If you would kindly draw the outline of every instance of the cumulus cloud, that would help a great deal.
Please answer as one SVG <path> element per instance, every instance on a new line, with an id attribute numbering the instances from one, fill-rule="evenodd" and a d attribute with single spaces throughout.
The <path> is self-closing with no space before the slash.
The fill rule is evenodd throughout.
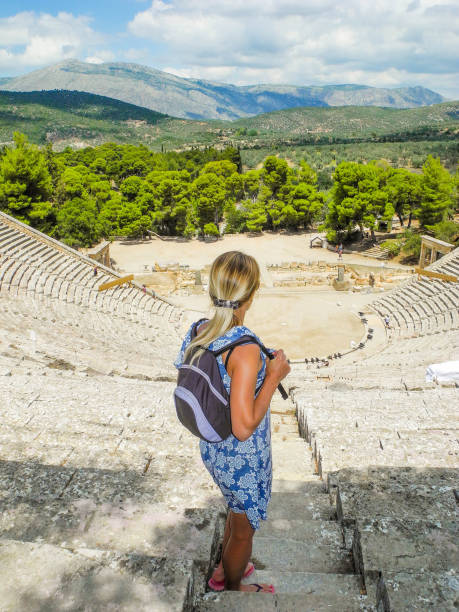
<path id="1" fill-rule="evenodd" d="M 106 50 L 96 51 L 94 55 L 85 57 L 85 62 L 95 64 L 100 64 L 106 62 L 110 62 L 115 60 L 115 55 L 113 52 Z"/>
<path id="2" fill-rule="evenodd" d="M 381 86 L 394 86 L 406 84 L 419 84 L 439 90 L 446 95 L 459 97 L 457 89 L 457 59 L 459 48 L 458 27 L 459 8 L 455 0 L 400 0 L 396 3 L 379 0 L 348 0 L 344 3 L 333 0 L 220 0 L 214 3 L 207 0 L 153 0 L 150 7 L 137 13 L 127 27 L 135 37 L 153 42 L 160 51 L 157 66 L 183 76 L 247 84 L 263 82 L 310 84 L 355 82 Z"/>
<path id="3" fill-rule="evenodd" d="M 92 29 L 89 18 L 85 16 L 76 16 L 62 11 L 55 16 L 48 14 L 29 11 L 19 13 L 13 16 L 0 19 L 0 68 L 5 69 L 40 66 L 80 56 L 90 48 L 103 42 L 103 37 Z M 103 51 L 96 54 L 103 59 Z"/>

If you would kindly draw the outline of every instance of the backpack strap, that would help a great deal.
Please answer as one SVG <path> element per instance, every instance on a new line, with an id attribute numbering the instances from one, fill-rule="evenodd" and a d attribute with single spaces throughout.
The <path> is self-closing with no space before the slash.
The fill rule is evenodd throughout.
<path id="1" fill-rule="evenodd" d="M 231 353 L 236 347 L 248 344 L 257 344 L 265 355 L 270 359 L 274 359 L 274 357 L 271 353 L 255 336 L 245 335 L 234 341 L 229 343 L 223 347 L 212 352 L 216 358 L 225 352 L 229 350 L 229 353 L 225 361 L 225 368 Z M 283 386 L 279 383 L 278 388 L 281 395 L 284 400 L 288 398 L 288 395 Z"/>
<path id="2" fill-rule="evenodd" d="M 197 321 L 198 322 L 193 323 L 191 330 L 191 339 L 193 340 L 197 335 L 197 330 L 201 324 L 205 321 L 209 321 L 208 320 L 207 318 L 203 318 Z"/>

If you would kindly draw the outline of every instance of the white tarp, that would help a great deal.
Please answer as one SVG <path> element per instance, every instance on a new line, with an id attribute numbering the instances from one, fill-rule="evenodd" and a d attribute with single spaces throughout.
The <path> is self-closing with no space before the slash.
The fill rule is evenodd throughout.
<path id="1" fill-rule="evenodd" d="M 450 361 L 442 363 L 431 364 L 427 367 L 426 372 L 426 382 L 439 381 L 437 382 L 455 381 L 459 383 L 459 361 Z"/>

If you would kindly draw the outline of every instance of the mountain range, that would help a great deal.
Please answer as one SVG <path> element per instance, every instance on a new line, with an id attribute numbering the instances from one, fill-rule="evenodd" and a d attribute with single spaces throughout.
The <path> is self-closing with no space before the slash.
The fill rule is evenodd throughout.
<path id="1" fill-rule="evenodd" d="M 107 63 L 95 64 L 72 60 L 65 61 L 15 78 L 0 78 L 0 90 L 25 92 L 49 90 L 69 90 L 86 92 L 105 96 L 176 117 L 190 119 L 216 119 L 231 120 L 296 107 L 374 106 L 396 108 L 411 108 L 441 103 L 444 99 L 441 95 L 423 87 L 410 87 L 390 89 L 356 85 L 301 86 L 285 85 L 263 85 L 239 86 L 209 81 L 183 78 L 172 74 L 137 64 L 125 63 Z"/>

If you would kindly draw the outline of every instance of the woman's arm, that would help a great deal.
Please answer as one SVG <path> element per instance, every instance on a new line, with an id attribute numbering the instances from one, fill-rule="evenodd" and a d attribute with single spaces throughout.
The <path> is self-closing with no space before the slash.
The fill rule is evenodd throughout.
<path id="1" fill-rule="evenodd" d="M 236 348 L 231 355 L 228 364 L 228 372 L 231 377 L 230 404 L 233 435 L 241 441 L 247 440 L 253 433 L 267 412 L 271 399 L 279 383 L 290 371 L 290 367 L 282 350 L 276 352 L 275 358 L 267 363 L 267 370 L 264 382 L 256 398 L 255 397 L 257 374 L 260 367 L 260 350 L 257 344 L 248 344 Z"/>

